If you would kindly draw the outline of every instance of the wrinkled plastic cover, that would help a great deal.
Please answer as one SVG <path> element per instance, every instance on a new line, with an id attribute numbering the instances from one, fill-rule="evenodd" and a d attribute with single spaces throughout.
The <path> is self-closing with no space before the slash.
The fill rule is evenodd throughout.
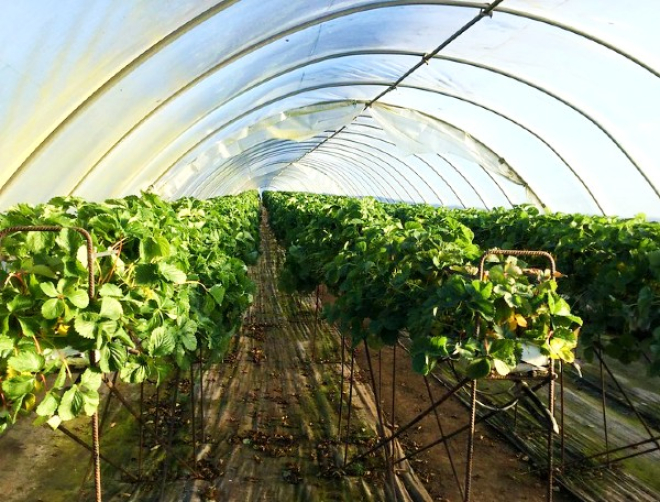
<path id="1" fill-rule="evenodd" d="M 252 188 L 336 193 L 464 207 L 508 206 L 528 202 L 554 210 L 629 216 L 642 212 L 651 218 L 660 218 L 660 166 L 655 159 L 660 128 L 660 43 L 656 25 L 658 1 L 621 2 L 597 0 L 505 0 L 401 82 L 401 77 L 480 13 L 486 3 L 460 0 L 415 3 L 409 0 L 208 0 L 60 1 L 56 2 L 0 0 L 0 210 L 18 202 L 40 202 L 57 195 L 77 195 L 96 200 L 151 190 L 171 198 L 187 195 L 209 197 Z"/>

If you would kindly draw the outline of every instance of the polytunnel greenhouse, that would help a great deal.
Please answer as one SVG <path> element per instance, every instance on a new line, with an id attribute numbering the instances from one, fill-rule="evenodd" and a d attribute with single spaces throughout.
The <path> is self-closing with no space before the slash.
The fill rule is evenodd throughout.
<path id="1" fill-rule="evenodd" d="M 660 131 L 660 42 L 657 2 L 601 0 L 367 0 L 0 1 L 0 490 L 3 501 L 519 501 L 656 501 L 660 499 L 660 173 L 655 152 Z"/>

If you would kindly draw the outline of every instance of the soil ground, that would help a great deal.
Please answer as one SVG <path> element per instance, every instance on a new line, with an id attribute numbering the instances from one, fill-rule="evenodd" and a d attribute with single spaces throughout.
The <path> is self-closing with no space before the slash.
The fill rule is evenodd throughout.
<path id="1" fill-rule="evenodd" d="M 528 456 L 517 451 L 487 425 L 477 424 L 475 434 L 474 467 L 472 485 L 472 500 L 485 502 L 540 501 L 546 500 L 546 480 L 541 478 L 543 471 L 534 471 Z M 399 346 L 395 352 L 391 347 L 372 354 L 372 367 L 383 366 L 382 385 L 376 376 L 377 387 L 383 386 L 379 392 L 387 422 L 391 424 L 392 382 L 391 369 L 396 356 L 395 427 L 403 426 L 429 407 L 431 402 L 423 377 L 414 373 L 410 367 L 410 356 Z M 459 482 L 463 486 L 466 466 L 467 436 L 466 432 L 453 437 L 447 445 L 439 444 L 413 458 L 410 462 L 434 500 L 446 502 L 463 501 Z M 469 424 L 469 413 L 467 408 L 455 398 L 451 398 L 438 407 L 438 419 L 432 412 L 401 439 L 405 449 L 408 454 L 440 438 L 438 420 L 445 435 Z M 570 494 L 556 486 L 553 499 L 559 502 L 567 502 L 577 500 Z M 442 397 L 448 390 L 429 378 L 432 396 L 436 400 Z M 360 350 L 356 356 L 361 368 L 368 367 L 364 350 Z"/>

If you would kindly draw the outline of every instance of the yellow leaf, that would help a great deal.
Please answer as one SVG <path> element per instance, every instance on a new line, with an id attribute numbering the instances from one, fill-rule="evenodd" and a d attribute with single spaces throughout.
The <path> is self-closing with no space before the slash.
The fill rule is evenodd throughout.
<path id="1" fill-rule="evenodd" d="M 575 356 L 573 352 L 570 348 L 566 347 L 561 350 L 560 354 L 563 361 L 570 364 L 574 362 L 575 360 Z"/>
<path id="2" fill-rule="evenodd" d="M 70 327 L 69 325 L 61 324 L 59 324 L 55 330 L 58 335 L 63 336 L 67 335 L 68 331 Z"/>
<path id="3" fill-rule="evenodd" d="M 515 315 L 516 324 L 521 327 L 527 327 L 527 321 L 522 315 L 518 314 Z"/>
<path id="4" fill-rule="evenodd" d="M 23 402 L 23 406 L 25 410 L 30 411 L 33 409 L 36 403 L 36 397 L 34 394 L 30 393 L 25 398 Z"/>
<path id="5" fill-rule="evenodd" d="M 515 331 L 518 325 L 516 318 L 513 314 L 512 314 L 507 320 L 508 327 L 510 331 Z"/>

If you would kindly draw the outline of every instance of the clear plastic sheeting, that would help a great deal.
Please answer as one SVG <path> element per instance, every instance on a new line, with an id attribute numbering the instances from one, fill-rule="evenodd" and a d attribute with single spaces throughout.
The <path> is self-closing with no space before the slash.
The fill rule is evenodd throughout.
<path id="1" fill-rule="evenodd" d="M 415 110 L 409 109 L 399 109 L 377 103 L 370 108 L 370 114 L 388 135 L 396 145 L 404 151 L 417 154 L 443 152 L 451 156 L 457 156 L 476 163 L 493 173 L 503 177 L 516 184 L 526 185 L 520 177 L 507 163 L 505 159 L 495 154 L 495 152 L 477 140 L 468 133 L 438 119 L 427 116 Z"/>
<path id="2" fill-rule="evenodd" d="M 187 195 L 207 197 L 249 189 L 301 190 L 420 202 L 457 207 L 496 207 L 530 202 L 553 210 L 631 216 L 641 212 L 660 219 L 660 166 L 655 159 L 660 127 L 660 38 L 657 34 L 657 0 L 622 2 L 595 0 L 502 0 L 488 13 L 492 3 L 463 0 L 414 1 L 410 0 L 208 0 L 114 2 L 109 0 L 44 2 L 0 0 L 0 210 L 18 202 L 40 202 L 57 195 L 76 195 L 96 200 L 152 190 L 171 198 Z"/>
<path id="3" fill-rule="evenodd" d="M 332 130 L 341 128 L 353 121 L 363 110 L 363 106 L 356 103 L 331 103 L 305 108 L 281 112 L 277 115 L 261 121 L 240 131 L 230 140 L 226 140 L 218 144 L 219 156 L 226 158 L 232 157 L 242 152 L 251 146 L 263 143 L 271 139 L 285 139 L 295 141 L 304 141 L 327 129 Z"/>

